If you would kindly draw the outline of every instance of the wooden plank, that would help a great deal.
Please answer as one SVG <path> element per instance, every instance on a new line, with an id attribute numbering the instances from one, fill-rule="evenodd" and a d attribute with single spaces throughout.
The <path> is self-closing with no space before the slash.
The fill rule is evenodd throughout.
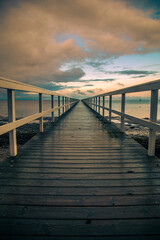
<path id="1" fill-rule="evenodd" d="M 94 115 L 92 111 L 86 108 L 82 104 L 78 104 L 70 114 L 65 115 L 63 119 L 47 132 L 42 135 L 37 135 L 25 146 L 24 146 L 20 155 L 14 159 L 9 159 L 0 165 L 0 234 L 2 239 L 47 239 L 56 239 L 60 240 L 71 239 L 107 239 L 111 240 L 126 239 L 124 240 L 139 239 L 144 240 L 159 239 L 160 235 L 160 231 L 159 227 L 160 221 L 160 161 L 156 158 L 147 157 L 147 152 L 137 143 L 128 137 L 119 133 L 112 135 L 115 129 L 103 129 L 102 124 Z"/>
<path id="2" fill-rule="evenodd" d="M 99 192 L 99 196 L 97 195 L 87 197 L 89 198 L 93 198 L 93 200 L 95 196 L 95 203 L 99 201 L 98 199 L 101 199 L 101 195 L 102 197 L 101 205 L 103 200 L 104 200 L 103 206 L 104 204 L 105 206 L 106 201 L 105 197 L 103 199 L 103 196 L 131 196 L 139 195 L 143 196 L 145 201 L 145 196 L 142 195 L 159 195 L 160 193 L 160 186 L 131 186 L 113 187 L 115 188 L 109 187 L 103 187 L 101 186 L 100 188 L 96 187 L 92 187 L 91 190 L 98 194 Z M 4 188 L 4 186 L 0 186 L 0 193 L 15 195 L 16 192 L 18 196 L 19 195 L 46 195 L 50 196 L 51 195 L 55 195 L 56 188 L 45 186 L 40 187 L 30 186 L 7 186 L 7 184 Z M 87 189 L 83 187 L 78 187 L 77 191 L 81 192 L 79 191 L 85 192 L 85 196 L 88 189 L 87 187 Z M 79 196 L 75 196 L 71 195 L 73 197 L 73 199 L 72 203 L 76 202 L 76 200 L 81 199 Z M 71 188 L 67 190 L 67 195 L 69 192 L 72 194 L 71 190 L 72 191 L 76 191 L 75 190 L 76 187 L 69 187 Z M 59 203 L 61 203 L 61 199 L 62 198 L 58 197 Z M 67 199 L 70 198 L 68 194 Z M 86 195 L 84 198 L 87 199 Z M 54 200 L 55 198 L 57 196 L 54 196 Z M 61 190 L 63 191 L 62 187 Z M 65 195 L 62 196 L 65 197 Z M 124 203 L 125 205 L 125 200 Z"/>
<path id="3" fill-rule="evenodd" d="M 6 194 L 0 194 L 0 205 L 11 205 L 44 206 L 75 206 L 102 207 L 107 206 L 105 207 L 126 206 L 151 206 L 160 205 L 160 194 L 153 193 L 150 189 L 150 195 L 147 195 L 143 188 L 141 188 L 146 195 L 137 194 L 131 194 L 134 192 L 134 188 L 128 192 L 121 193 L 119 188 L 119 196 L 117 192 L 111 195 L 111 192 L 115 189 L 110 189 L 102 188 L 104 189 L 97 188 L 89 189 L 90 192 L 92 189 L 92 195 L 87 194 L 88 189 L 82 188 L 76 189 L 78 188 L 70 188 L 65 190 L 65 188 L 62 189 L 58 188 L 52 188 L 45 190 L 47 188 L 39 188 L 32 187 L 28 188 L 21 188 L 22 192 L 18 195 L 19 194 L 4 193 Z M 14 187 L 14 191 L 18 188 Z M 33 191 L 37 189 L 37 193 Z M 72 194 L 74 190 L 74 195 Z M 98 193 L 100 195 L 95 195 Z"/>
<path id="4" fill-rule="evenodd" d="M 123 179 L 129 180 L 130 179 L 159 179 L 160 173 L 139 173 L 133 173 L 135 174 L 129 173 L 104 173 L 86 173 L 74 171 L 73 170 L 71 174 L 69 171 L 65 171 L 68 173 L 64 173 L 64 171 L 63 171 L 55 170 L 57 171 L 53 171 L 53 173 L 38 173 L 34 172 L 28 173 L 19 173 L 15 172 L 14 175 L 14 179 L 28 179 L 32 180 L 36 179 L 45 180 L 64 179 L 77 180 L 77 179 L 81 180 L 85 179 L 88 180 L 109 179 L 121 179 L 123 176 Z M 9 172 L 9 173 L 4 172 L 3 174 L 0 174 L 0 179 L 8 179 L 13 178 L 13 172 Z"/>
<path id="5" fill-rule="evenodd" d="M 81 187 L 113 187 L 132 186 L 160 186 L 160 179 L 123 179 L 125 178 L 119 179 L 95 179 L 97 180 L 91 179 L 87 179 L 89 180 L 83 179 L 78 179 L 70 180 L 64 179 L 66 180 L 60 179 L 62 180 L 52 179 L 26 179 L 17 179 L 12 178 L 8 179 L 1 179 L 0 184 L 2 186 L 8 186 L 6 185 L 15 186 L 43 186 L 48 187 L 46 186 L 55 187 Z"/>
<path id="6" fill-rule="evenodd" d="M 64 236 L 60 237 L 61 236 L 54 236 L 54 240 L 135 240 L 135 237 L 136 237 L 136 240 L 159 240 L 160 236 L 159 235 L 145 236 L 139 236 L 135 235 L 137 236 L 121 236 L 107 237 L 93 237 L 85 236 L 79 237 L 73 236 L 68 237 Z M 22 236 L 14 235 L 15 236 L 7 235 L 1 235 L 3 240 L 32 240 L 30 239 L 37 240 L 53 240 L 53 236 L 39 236 L 32 235 L 28 236 L 20 235 Z"/>
<path id="7" fill-rule="evenodd" d="M 7 234 L 13 235 L 11 234 L 26 235 L 39 235 L 62 236 L 109 236 L 119 236 L 140 235 L 160 235 L 160 219 L 144 219 L 110 220 L 92 220 L 90 224 L 86 224 L 89 222 L 86 219 L 82 220 L 61 220 L 27 219 L 0 219 L 1 229 L 1 234 Z"/>
<path id="8" fill-rule="evenodd" d="M 122 174 L 126 173 L 127 174 L 131 174 L 136 173 L 134 174 L 143 173 L 151 173 L 149 174 L 156 173 L 160 173 L 160 168 L 156 168 L 152 166 L 151 165 L 151 169 L 147 169 L 149 168 L 143 166 L 139 166 L 129 165 L 129 164 L 123 167 L 119 165 L 118 167 L 117 165 L 101 164 L 102 165 L 94 164 L 90 165 L 86 163 L 87 164 L 63 164 L 49 163 L 45 165 L 45 163 L 33 165 L 34 163 L 32 165 L 26 164 L 26 166 L 24 162 L 24 164 L 18 166 L 18 164 L 14 165 L 14 164 L 10 166 L 10 168 L 6 167 L 4 168 L 0 168 L 0 176 L 2 176 L 3 172 L 6 173 L 20 173 L 24 172 L 28 173 L 32 172 L 36 173 L 58 173 L 56 172 L 63 173 L 71 173 L 69 174 L 76 173 L 85 173 L 90 174 L 88 173 L 99 174 L 103 173 L 106 174 Z"/>
<path id="9" fill-rule="evenodd" d="M 62 207 L 46 206 L 30 206 L 26 207 L 25 205 L 21 206 L 17 205 L 2 205 L 4 206 L 0 206 L 0 219 L 1 217 L 8 218 L 22 218 L 27 219 L 25 218 L 34 219 L 36 218 L 41 219 L 62 219 L 64 220 L 69 219 L 67 220 L 76 219 L 90 219 L 94 220 L 95 219 L 99 220 L 120 219 L 140 219 L 155 218 L 159 218 L 160 212 L 160 207 L 159 205 L 149 206 L 117 206 L 113 208 L 114 207 L 66 207 L 60 206 Z"/>

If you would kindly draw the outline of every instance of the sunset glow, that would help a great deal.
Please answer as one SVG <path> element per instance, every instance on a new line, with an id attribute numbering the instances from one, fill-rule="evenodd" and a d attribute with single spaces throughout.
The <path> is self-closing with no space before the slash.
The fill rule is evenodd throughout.
<path id="1" fill-rule="evenodd" d="M 9 0 L 0 1 L 1 24 L 0 31 L 1 38 L 0 45 L 0 68 L 1 76 L 28 83 L 70 96 L 81 98 L 102 93 L 129 86 L 159 79 L 160 75 L 160 1 L 140 0 L 78 0 L 17 0 L 13 1 Z"/>

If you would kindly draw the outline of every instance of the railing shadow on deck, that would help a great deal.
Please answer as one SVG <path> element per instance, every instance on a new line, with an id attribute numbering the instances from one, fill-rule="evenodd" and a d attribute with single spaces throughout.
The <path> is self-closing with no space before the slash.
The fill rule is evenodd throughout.
<path id="1" fill-rule="evenodd" d="M 93 96 L 82 100 L 86 105 L 99 114 L 100 114 L 100 109 L 102 109 L 102 115 L 104 118 L 104 114 L 105 110 L 109 111 L 109 122 L 111 122 L 112 118 L 112 113 L 113 113 L 120 116 L 121 118 L 121 131 L 124 131 L 124 126 L 125 118 L 137 124 L 139 124 L 148 128 L 149 128 L 149 134 L 148 151 L 148 155 L 150 156 L 154 156 L 155 154 L 156 132 L 156 131 L 160 131 L 160 126 L 157 122 L 158 97 L 158 91 L 160 88 L 160 80 L 155 80 L 157 81 L 152 81 L 148 83 L 140 84 L 114 91 L 105 93 L 100 95 Z M 129 93 L 142 92 L 145 91 L 151 91 L 150 108 L 150 117 L 149 121 L 132 116 L 125 113 L 125 101 L 126 93 Z M 112 108 L 112 96 L 114 95 L 118 95 L 121 94 L 121 111 L 118 111 Z M 109 96 L 109 108 L 105 106 L 105 96 Z M 100 104 L 101 102 L 101 96 L 102 98 L 102 105 Z"/>
<path id="2" fill-rule="evenodd" d="M 0 126 L 0 135 L 9 132 L 10 154 L 12 156 L 16 156 L 17 154 L 17 149 L 16 128 L 17 128 L 30 122 L 34 120 L 39 119 L 39 128 L 40 132 L 44 132 L 43 123 L 43 116 L 47 115 L 51 112 L 51 120 L 53 123 L 55 119 L 54 112 L 58 110 L 58 116 L 59 118 L 65 113 L 75 106 L 79 100 L 74 98 L 72 98 L 58 94 L 52 91 L 47 90 L 31 85 L 8 79 L 1 77 L 0 78 L 0 88 L 6 89 L 7 90 L 8 112 L 8 121 L 10 122 L 4 125 Z M 18 120 L 16 120 L 15 106 L 15 90 L 27 92 L 38 93 L 39 95 L 39 113 L 34 114 L 23 118 Z M 43 111 L 43 94 L 52 96 L 51 97 L 51 108 L 47 110 Z M 55 97 L 56 97 L 58 101 L 58 105 L 56 108 L 54 103 Z"/>

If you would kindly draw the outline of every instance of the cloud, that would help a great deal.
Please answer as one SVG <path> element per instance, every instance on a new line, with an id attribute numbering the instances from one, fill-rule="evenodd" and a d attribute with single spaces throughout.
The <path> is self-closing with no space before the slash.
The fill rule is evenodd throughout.
<path id="1" fill-rule="evenodd" d="M 24 0 L 6 1 L 2 0 L 1 5 L 0 32 L 1 39 L 0 44 L 0 71 L 3 76 L 25 82 L 41 86 L 46 83 L 54 82 L 62 82 L 77 81 L 84 76 L 84 70 L 77 68 L 64 72 L 59 70 L 62 65 L 71 61 L 87 63 L 97 69 L 101 70 L 106 59 L 127 54 L 139 53 L 143 50 L 143 54 L 151 51 L 160 50 L 160 21 L 151 17 L 147 12 L 127 4 L 126 1 L 118 0 L 112 0 L 108 1 L 104 0 L 93 0 L 91 5 L 90 0 L 69 0 L 65 1 L 53 0 Z M 142 75 L 151 74 L 153 73 L 138 73 Z M 92 81 L 106 81 L 97 79 Z M 130 74 L 125 72 L 119 74 Z"/>
<path id="2" fill-rule="evenodd" d="M 124 87 L 125 85 L 121 83 L 117 83 L 118 86 L 120 86 Z"/>
<path id="3" fill-rule="evenodd" d="M 53 74 L 52 77 L 54 82 L 68 82 L 79 81 L 80 78 L 84 76 L 85 76 L 85 72 L 82 69 L 78 68 L 73 68 L 67 71 L 57 71 L 57 73 Z"/>
<path id="4" fill-rule="evenodd" d="M 114 78 L 108 78 L 110 79 L 106 78 L 108 79 L 82 79 L 76 82 L 111 82 L 117 80 Z"/>
<path id="5" fill-rule="evenodd" d="M 92 93 L 93 95 L 94 91 L 92 90 L 87 90 L 88 93 Z"/>
<path id="6" fill-rule="evenodd" d="M 106 78 L 108 79 L 91 79 L 87 81 L 96 82 L 100 82 L 98 81 L 107 82 L 111 82 L 117 80 L 114 78 L 108 78 L 110 79 Z"/>
<path id="7" fill-rule="evenodd" d="M 73 91 L 73 95 L 85 96 L 85 92 L 84 92 L 80 90 L 75 90 L 77 91 Z"/>
<path id="8" fill-rule="evenodd" d="M 137 70 L 126 70 L 122 71 L 115 71 L 110 73 L 114 73 L 124 75 L 142 75 L 143 73 L 143 76 L 151 75 L 157 73 L 156 71 L 151 71 Z"/>

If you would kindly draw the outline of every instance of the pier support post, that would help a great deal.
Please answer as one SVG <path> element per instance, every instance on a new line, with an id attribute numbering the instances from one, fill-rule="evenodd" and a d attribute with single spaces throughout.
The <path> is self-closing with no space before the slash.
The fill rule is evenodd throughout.
<path id="1" fill-rule="evenodd" d="M 58 107 L 60 107 L 60 96 L 58 96 Z M 60 117 L 60 109 L 58 109 L 58 117 Z"/>
<path id="2" fill-rule="evenodd" d="M 98 108 L 97 104 L 98 100 L 97 102 L 97 96 L 96 99 L 96 113 Z"/>
<path id="3" fill-rule="evenodd" d="M 99 107 L 98 105 L 98 112 L 100 115 L 100 97 L 97 99 L 99 100 L 98 103 Z"/>
<path id="4" fill-rule="evenodd" d="M 54 95 L 51 95 L 51 107 L 53 110 L 54 106 Z M 51 115 L 51 121 L 54 122 L 54 110 Z"/>
<path id="5" fill-rule="evenodd" d="M 15 90 L 10 89 L 9 88 L 7 93 L 8 95 L 8 121 L 10 122 L 14 122 L 16 120 L 15 111 Z M 10 155 L 12 156 L 16 156 L 17 154 L 17 144 L 16 133 L 16 129 L 14 129 L 10 131 L 9 134 L 10 150 Z"/>
<path id="6" fill-rule="evenodd" d="M 39 112 L 43 112 L 43 97 L 42 93 L 39 93 Z M 41 132 L 43 132 L 43 117 L 44 116 L 40 117 L 39 122 L 40 133 Z"/>
<path id="7" fill-rule="evenodd" d="M 104 118 L 104 114 L 105 108 L 104 110 L 105 104 L 105 96 L 103 96 L 103 116 Z"/>
<path id="8" fill-rule="evenodd" d="M 110 110 L 112 109 L 112 95 L 109 95 L 109 122 L 111 122 L 111 120 L 112 114 Z"/>
<path id="9" fill-rule="evenodd" d="M 63 107 L 62 110 L 62 114 L 64 114 L 64 97 L 62 97 L 62 103 Z"/>
<path id="10" fill-rule="evenodd" d="M 67 101 L 66 96 L 64 100 L 65 104 L 66 105 Z M 65 113 L 67 111 L 67 107 L 65 106 Z"/>
<path id="11" fill-rule="evenodd" d="M 155 122 L 157 121 L 157 114 L 158 98 L 158 90 L 152 90 L 151 92 L 151 96 L 150 113 L 150 121 Z M 152 129 L 149 130 L 149 135 L 148 150 L 148 154 L 149 156 L 153 156 L 155 155 L 155 151 L 156 137 L 156 131 Z"/>
<path id="12" fill-rule="evenodd" d="M 121 100 L 121 112 L 124 113 L 125 113 L 125 93 L 122 93 Z M 124 131 L 124 118 L 125 117 L 121 116 L 121 130 Z"/>

